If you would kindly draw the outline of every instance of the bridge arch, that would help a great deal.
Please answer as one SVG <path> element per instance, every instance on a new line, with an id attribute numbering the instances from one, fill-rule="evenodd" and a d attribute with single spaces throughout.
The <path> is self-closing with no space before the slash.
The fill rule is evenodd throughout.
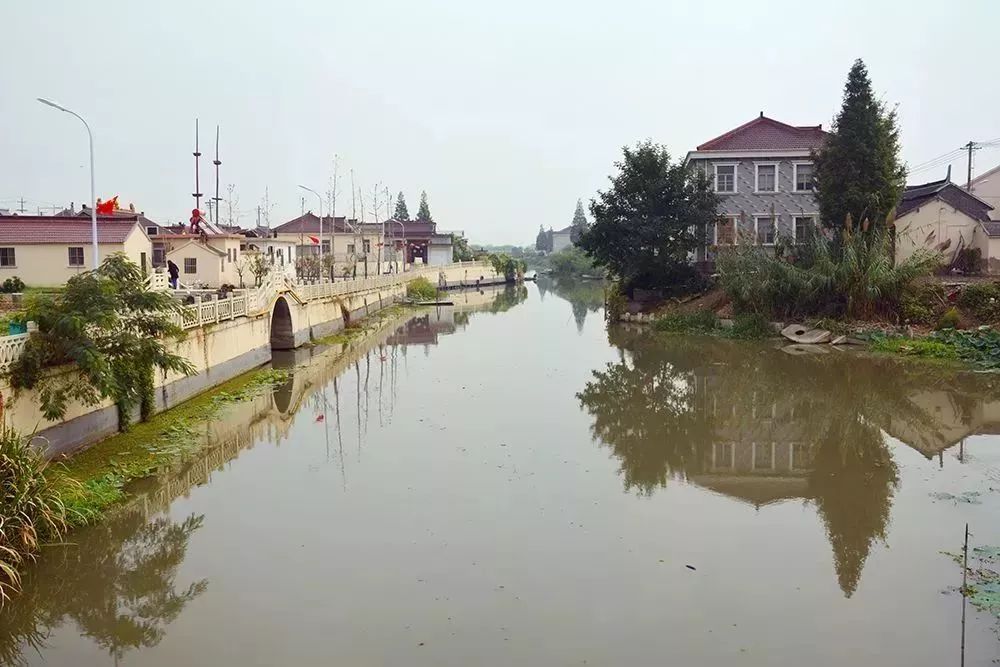
<path id="1" fill-rule="evenodd" d="M 272 349 L 281 350 L 295 349 L 295 339 L 292 315 L 288 302 L 284 296 L 278 296 L 272 307 L 270 323 L 270 345 Z"/>

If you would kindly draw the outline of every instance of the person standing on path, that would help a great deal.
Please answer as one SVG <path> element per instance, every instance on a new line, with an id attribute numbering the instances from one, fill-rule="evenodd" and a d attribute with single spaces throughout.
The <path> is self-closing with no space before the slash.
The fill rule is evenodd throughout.
<path id="1" fill-rule="evenodd" d="M 168 260 L 167 263 L 169 278 L 169 283 L 172 289 L 177 289 L 178 286 L 179 272 L 178 266 L 171 260 Z"/>

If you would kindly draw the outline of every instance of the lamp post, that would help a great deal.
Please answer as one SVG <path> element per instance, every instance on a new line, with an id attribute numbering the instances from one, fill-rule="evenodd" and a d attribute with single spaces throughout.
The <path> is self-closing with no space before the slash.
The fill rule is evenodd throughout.
<path id="1" fill-rule="evenodd" d="M 90 176 L 90 205 L 92 228 L 92 245 L 93 269 L 96 270 L 99 265 L 98 238 L 96 206 L 96 198 L 93 137 L 90 127 L 83 117 L 73 111 L 44 98 L 37 98 L 38 101 L 46 105 L 71 115 L 75 117 L 81 121 L 87 130 L 89 142 Z"/>
<path id="2" fill-rule="evenodd" d="M 299 185 L 300 188 L 315 195 L 317 197 L 319 209 L 319 258 L 321 282 L 323 282 L 322 278 L 324 269 L 323 264 L 323 247 L 322 243 L 323 239 L 323 217 L 322 208 L 323 204 L 321 195 L 316 191 L 303 185 Z"/>

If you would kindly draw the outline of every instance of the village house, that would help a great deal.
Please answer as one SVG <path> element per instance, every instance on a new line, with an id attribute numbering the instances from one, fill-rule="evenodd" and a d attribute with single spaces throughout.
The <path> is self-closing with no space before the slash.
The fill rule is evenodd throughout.
<path id="1" fill-rule="evenodd" d="M 569 226 L 563 229 L 554 231 L 551 232 L 551 252 L 558 252 L 572 245 L 572 226 Z"/>
<path id="2" fill-rule="evenodd" d="M 766 247 L 774 246 L 780 236 L 793 243 L 802 242 L 818 223 L 818 206 L 814 194 L 812 153 L 821 147 L 826 135 L 821 126 L 793 126 L 768 118 L 761 113 L 757 118 L 704 143 L 688 153 L 686 161 L 710 179 L 714 191 L 720 198 L 719 219 L 707 233 L 707 245 L 696 252 L 696 261 L 712 263 L 716 248 L 739 243 L 751 243 Z"/>
<path id="3" fill-rule="evenodd" d="M 920 249 L 941 253 L 942 263 L 951 267 L 964 249 L 978 249 L 982 269 L 990 273 L 1000 273 L 1000 221 L 991 220 L 992 206 L 978 197 L 953 183 L 947 178 L 938 181 L 906 187 L 896 211 L 895 228 L 895 263 L 900 263 Z"/>
<path id="4" fill-rule="evenodd" d="M 987 171 L 972 179 L 969 191 L 979 199 L 985 202 L 991 206 L 990 217 L 994 220 L 1000 220 L 1000 187 L 1000 165 L 999 165 Z"/>
<path id="5" fill-rule="evenodd" d="M 368 270 L 373 273 L 377 272 L 377 261 L 378 251 L 383 240 L 381 224 L 362 223 L 342 216 L 324 216 L 321 234 L 319 217 L 309 211 L 272 229 L 274 239 L 295 243 L 296 255 L 299 259 L 320 255 L 320 247 L 324 256 L 332 255 L 338 276 L 344 269 L 349 269 L 352 262 L 365 263 L 366 257 L 369 264 Z"/>
<path id="6" fill-rule="evenodd" d="M 0 281 L 16 276 L 30 287 L 54 287 L 63 285 L 71 277 L 92 269 L 92 223 L 89 217 L 67 216 L 36 216 L 10 215 L 0 216 Z M 99 261 L 103 262 L 112 253 L 122 253 L 147 272 L 151 267 L 152 244 L 136 214 L 99 217 L 97 226 Z"/>

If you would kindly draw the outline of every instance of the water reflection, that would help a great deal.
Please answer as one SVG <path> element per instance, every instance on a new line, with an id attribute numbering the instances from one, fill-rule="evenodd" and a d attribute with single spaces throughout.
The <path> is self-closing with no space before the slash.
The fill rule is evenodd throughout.
<path id="1" fill-rule="evenodd" d="M 539 275 L 536 282 L 540 296 L 543 300 L 547 293 L 551 292 L 570 303 L 578 332 L 582 332 L 588 313 L 596 313 L 604 306 L 604 281 L 586 280 Z"/>
<path id="2" fill-rule="evenodd" d="M 854 593 L 872 545 L 886 536 L 892 499 L 898 484 L 898 473 L 885 436 L 891 434 L 930 458 L 966 436 L 990 427 L 992 414 L 1000 414 L 995 378 L 972 374 L 957 374 L 930 366 L 902 364 L 890 359 L 862 357 L 843 352 L 795 357 L 777 348 L 710 339 L 656 338 L 635 330 L 612 328 L 609 339 L 621 349 L 621 359 L 596 372 L 577 398 L 593 420 L 592 433 L 618 458 L 625 488 L 647 495 L 680 478 L 757 507 L 796 497 L 814 503 L 828 533 L 840 587 L 847 597 Z"/>
<path id="3" fill-rule="evenodd" d="M 72 622 L 80 635 L 88 638 L 117 662 L 130 650 L 155 646 L 163 639 L 167 625 L 179 616 L 187 604 L 206 590 L 208 581 L 200 580 L 184 585 L 177 582 L 177 570 L 184 558 L 191 535 L 203 526 L 203 515 L 191 515 L 178 524 L 164 515 L 150 520 L 140 512 L 129 512 L 104 524 L 73 533 L 73 544 L 50 548 L 43 560 L 26 575 L 23 595 L 3 612 L 4 630 L 0 634 L 0 662 L 19 665 L 25 648 L 40 649 L 55 629 Z M 68 577 L 66 573 L 86 573 L 86 577 Z"/>

